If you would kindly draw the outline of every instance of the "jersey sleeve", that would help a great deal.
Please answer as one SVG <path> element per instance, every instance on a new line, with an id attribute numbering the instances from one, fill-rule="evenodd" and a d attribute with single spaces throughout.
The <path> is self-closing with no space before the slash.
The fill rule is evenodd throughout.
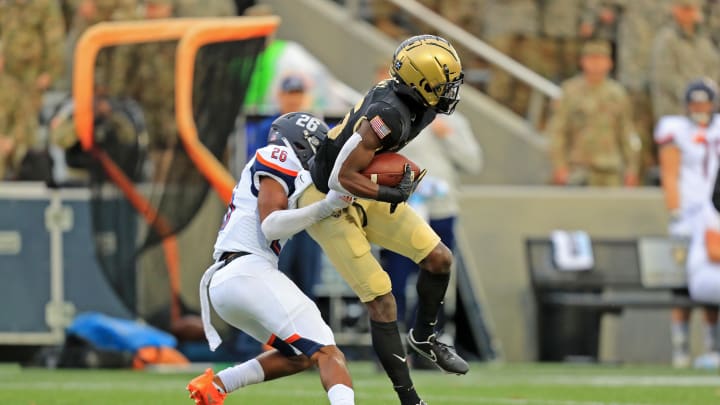
<path id="1" fill-rule="evenodd" d="M 378 137 L 384 147 L 391 147 L 397 144 L 401 138 L 405 128 L 403 116 L 397 108 L 385 103 L 378 102 L 369 106 L 366 113 L 366 117 L 373 131 Z"/>
<path id="2" fill-rule="evenodd" d="M 303 168 L 301 164 L 293 152 L 285 146 L 270 145 L 257 150 L 255 154 L 255 160 L 250 169 L 252 176 L 252 193 L 257 196 L 260 185 L 260 181 L 261 177 L 266 176 L 273 178 L 281 184 L 289 197 L 295 190 L 295 179 Z"/>
<path id="3" fill-rule="evenodd" d="M 676 134 L 678 131 L 678 116 L 665 116 L 661 118 L 656 127 L 654 135 L 654 139 L 656 144 L 661 145 L 669 144 L 674 142 Z"/>

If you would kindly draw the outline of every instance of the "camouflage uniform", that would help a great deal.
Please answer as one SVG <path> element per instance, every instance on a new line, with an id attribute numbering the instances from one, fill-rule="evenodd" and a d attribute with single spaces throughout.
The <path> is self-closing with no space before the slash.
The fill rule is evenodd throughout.
<path id="1" fill-rule="evenodd" d="M 618 24 L 618 19 L 627 3 L 631 3 L 636 0 L 585 0 L 584 9 L 581 18 L 581 23 L 589 24 L 593 29 L 592 38 L 604 40 L 609 42 L 614 46 L 617 38 Z M 609 23 L 602 21 L 601 14 L 604 9 L 608 9 L 612 11 L 615 17 L 613 21 Z"/>
<path id="2" fill-rule="evenodd" d="M 539 23 L 539 11 L 536 2 L 532 0 L 488 0 L 485 11 L 485 37 L 490 45 L 524 65 L 533 70 L 538 71 L 541 65 L 538 43 Z M 530 90 L 528 86 L 512 77 L 501 69 L 493 67 L 492 74 L 488 88 L 488 94 L 496 100 L 509 107 L 518 114 L 525 115 L 530 94 Z"/>
<path id="3" fill-rule="evenodd" d="M 175 15 L 179 17 L 209 17 L 232 16 L 238 15 L 235 4 L 232 0 L 175 0 Z"/>
<path id="4" fill-rule="evenodd" d="M 653 45 L 650 75 L 650 87 L 653 105 L 653 113 L 656 121 L 664 115 L 684 114 L 683 94 L 686 84 L 692 80 L 702 77 L 709 77 L 717 82 L 720 77 L 720 57 L 710 38 L 701 30 L 696 31 L 694 35 L 689 35 L 680 28 L 675 22 L 658 32 Z"/>
<path id="5" fill-rule="evenodd" d="M 133 78 L 129 92 L 141 105 L 145 114 L 150 144 L 150 149 L 170 149 L 174 146 L 178 139 L 175 116 L 174 94 L 175 88 L 175 76 L 174 72 L 176 48 L 176 42 L 164 42 L 143 44 L 136 47 L 133 59 L 136 63 L 135 69 L 131 74 Z"/>
<path id="6" fill-rule="evenodd" d="M 627 91 L 633 106 L 633 120 L 635 124 L 635 128 L 642 143 L 641 172 L 656 165 L 655 143 L 652 138 L 653 130 L 653 123 L 652 104 L 650 100 L 650 86 L 648 73 L 650 69 L 650 61 L 655 34 L 670 22 L 670 6 L 671 0 L 635 0 L 627 2 L 618 22 L 617 71 L 617 78 Z"/>
<path id="7" fill-rule="evenodd" d="M 640 145 L 632 123 L 632 108 L 626 92 L 619 83 L 609 78 L 598 84 L 590 84 L 582 74 L 564 82 L 562 86 L 563 94 L 557 103 L 548 125 L 548 131 L 551 142 L 550 152 L 554 170 L 567 169 L 569 173 L 568 184 L 598 186 L 622 186 L 624 175 L 638 176 L 638 169 Z M 611 50 L 606 46 L 607 57 Z"/>
<path id="8" fill-rule="evenodd" d="M 706 19 L 705 26 L 709 35 L 710 35 L 711 39 L 716 46 L 720 46 L 720 0 L 706 0 L 704 14 L 707 18 Z"/>
<path id="9" fill-rule="evenodd" d="M 55 0 L 6 0 L 0 3 L 0 38 L 4 44 L 6 73 L 19 81 L 25 93 L 30 95 L 34 108 L 38 111 L 42 102 L 42 90 L 37 89 L 36 81 L 41 75 L 46 73 L 50 75 L 51 83 L 59 78 L 62 73 L 63 65 L 63 43 L 65 36 L 65 30 L 59 3 Z"/>
<path id="10" fill-rule="evenodd" d="M 23 88 L 15 78 L 4 73 L 0 67 L 0 115 L 0 138 L 14 138 L 14 147 L 6 157 L 0 150 L 0 181 L 11 176 L 19 167 L 29 148 L 34 145 L 34 136 L 37 129 L 33 113 L 33 107 L 29 98 L 23 96 Z M 0 66 L 2 66 L 2 51 L 0 47 Z"/>
<path id="11" fill-rule="evenodd" d="M 561 82 L 575 75 L 578 71 L 579 48 L 578 27 L 582 10 L 582 4 L 577 0 L 545 0 L 543 4 L 541 20 L 542 26 L 542 68 L 539 72 L 544 76 L 556 82 Z"/>

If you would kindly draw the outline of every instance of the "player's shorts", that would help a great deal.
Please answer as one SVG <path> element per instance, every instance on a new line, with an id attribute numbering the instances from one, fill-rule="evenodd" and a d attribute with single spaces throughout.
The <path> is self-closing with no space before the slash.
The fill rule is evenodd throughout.
<path id="1" fill-rule="evenodd" d="M 229 324 L 245 332 L 260 342 L 273 346 L 288 356 L 303 353 L 309 357 L 323 346 L 335 345 L 334 337 L 330 328 L 324 321 L 316 305 L 284 274 L 267 259 L 251 254 L 234 260 L 213 275 L 209 288 L 209 297 L 213 307 L 219 316 Z"/>
<path id="2" fill-rule="evenodd" d="M 318 242 L 336 269 L 363 302 L 368 302 L 380 296 L 391 292 L 392 288 L 389 277 L 371 253 L 371 243 L 375 244 L 407 257 L 417 263 L 427 257 L 440 241 L 440 237 L 434 231 L 408 204 L 400 204 L 392 215 L 389 211 L 390 204 L 372 200 L 358 199 L 356 204 L 347 208 L 338 215 L 331 216 L 316 223 L 307 229 L 308 233 Z M 325 194 L 317 190 L 314 185 L 304 191 L 299 200 L 299 206 L 303 207 L 325 198 Z"/>

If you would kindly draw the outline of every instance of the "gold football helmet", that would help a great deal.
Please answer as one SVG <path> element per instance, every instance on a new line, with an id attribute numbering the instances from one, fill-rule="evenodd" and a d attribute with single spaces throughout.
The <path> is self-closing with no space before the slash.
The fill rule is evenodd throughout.
<path id="1" fill-rule="evenodd" d="M 402 42 L 393 55 L 393 62 L 390 69 L 390 74 L 399 82 L 413 89 L 425 105 L 434 108 L 437 112 L 445 114 L 452 114 L 459 100 L 459 88 L 463 81 L 463 75 L 461 63 L 457 53 L 451 44 L 443 38 L 433 35 L 417 35 Z"/>

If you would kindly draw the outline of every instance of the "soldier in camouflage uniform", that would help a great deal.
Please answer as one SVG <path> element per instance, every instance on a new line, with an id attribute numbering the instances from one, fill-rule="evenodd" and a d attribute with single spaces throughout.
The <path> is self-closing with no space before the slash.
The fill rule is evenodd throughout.
<path id="1" fill-rule="evenodd" d="M 537 3 L 533 0 L 488 0 L 485 11 L 485 37 L 489 44 L 501 52 L 511 57 L 527 67 L 536 71 L 540 70 L 541 60 L 538 44 L 539 22 L 539 12 Z M 493 67 L 487 91 L 492 98 L 509 107 L 517 113 L 524 116 L 526 113 L 530 92 L 529 86 L 515 79 L 501 69 Z"/>
<path id="2" fill-rule="evenodd" d="M 720 46 L 720 0 L 706 0 L 704 10 L 704 15 L 707 17 L 705 22 L 705 26 L 710 37 L 716 47 Z"/>
<path id="3" fill-rule="evenodd" d="M 611 50 L 609 44 L 603 41 L 592 41 L 585 44 L 582 49 L 581 66 L 583 73 L 562 83 L 563 95 L 557 102 L 556 108 L 547 127 L 551 142 L 551 154 L 554 184 L 566 185 L 619 186 L 635 186 L 638 182 L 638 164 L 640 145 L 632 123 L 632 109 L 627 94 L 620 84 L 607 76 L 613 65 L 610 56 Z"/>
<path id="4" fill-rule="evenodd" d="M 626 3 L 634 1 L 635 0 L 584 0 L 580 27 L 580 36 L 585 39 L 600 39 L 609 42 L 613 47 L 616 43 L 618 27 L 618 20 Z"/>
<path id="5" fill-rule="evenodd" d="M 76 5 L 75 12 L 68 37 L 65 55 L 65 63 L 68 68 L 64 88 L 69 89 L 71 84 L 74 49 L 81 35 L 91 26 L 100 22 L 128 20 L 136 19 L 137 0 L 79 0 Z M 95 72 L 96 92 L 120 96 L 126 93 L 127 76 L 130 54 L 130 46 L 102 48 L 97 56 Z"/>
<path id="6" fill-rule="evenodd" d="M 175 0 L 175 14 L 179 17 L 210 17 L 237 16 L 236 4 L 231 0 Z"/>
<path id="7" fill-rule="evenodd" d="M 5 0 L 0 3 L 0 38 L 4 44 L 6 60 L 5 72 L 19 81 L 25 94 L 30 97 L 36 116 L 41 106 L 43 94 L 62 73 L 63 43 L 65 36 L 64 23 L 59 3 L 55 0 Z"/>
<path id="8" fill-rule="evenodd" d="M 34 137 L 37 122 L 33 117 L 34 110 L 30 100 L 19 82 L 13 77 L 4 72 L 3 46 L 0 42 L 0 177 L 0 181 L 14 178 L 28 150 L 34 143 Z"/>
<path id="9" fill-rule="evenodd" d="M 655 144 L 652 138 L 654 124 L 649 86 L 649 77 L 650 63 L 653 43 L 656 33 L 670 22 L 670 4 L 672 0 L 634 0 L 627 1 L 618 22 L 617 69 L 617 79 L 627 90 L 633 106 L 634 124 L 642 143 L 641 162 L 641 175 L 657 163 L 655 148 Z"/>
<path id="10" fill-rule="evenodd" d="M 542 4 L 541 16 L 542 42 L 542 67 L 540 73 L 547 78 L 557 83 L 561 82 L 575 75 L 578 71 L 578 65 L 580 45 L 578 35 L 578 26 L 583 9 L 580 0 L 544 0 Z"/>
<path id="11" fill-rule="evenodd" d="M 175 68 L 176 42 L 156 42 L 139 45 L 133 48 L 132 61 L 132 69 L 129 75 L 128 90 L 129 95 L 140 103 L 145 115 L 149 143 L 150 157 L 153 162 L 155 180 L 163 178 L 167 173 L 172 156 L 172 152 L 179 140 L 175 117 Z M 146 19 L 153 19 L 170 18 L 175 14 L 172 0 L 150 0 L 146 2 Z"/>
<path id="12" fill-rule="evenodd" d="M 662 29 L 656 36 L 653 47 L 650 75 L 650 85 L 655 121 L 664 115 L 684 114 L 683 95 L 684 89 L 687 83 L 700 77 L 708 77 L 718 82 L 720 78 L 720 57 L 717 50 L 701 25 L 703 15 L 700 0 L 673 0 L 672 11 L 674 23 Z"/>

